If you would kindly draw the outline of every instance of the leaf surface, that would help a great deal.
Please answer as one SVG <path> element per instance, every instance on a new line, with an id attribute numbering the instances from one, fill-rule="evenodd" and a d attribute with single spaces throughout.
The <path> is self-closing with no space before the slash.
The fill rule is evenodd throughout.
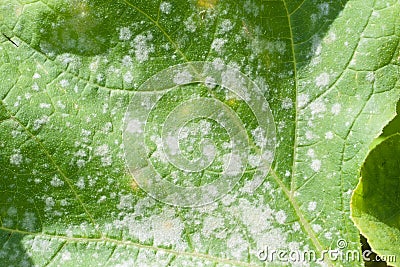
<path id="1" fill-rule="evenodd" d="M 358 171 L 372 141 L 395 114 L 395 107 L 399 94 L 399 2 L 395 0 L 315 1 L 223 1 L 209 0 L 187 1 L 96 1 L 27 1 L 5 0 L 0 3 L 0 30 L 18 46 L 3 37 L 0 48 L 0 165 L 1 169 L 0 200 L 0 260 L 8 265 L 135 265 L 185 266 L 206 265 L 262 265 L 260 258 L 268 251 L 322 252 L 345 244 L 347 250 L 359 250 L 358 230 L 349 218 L 349 196 L 357 183 Z M 138 187 L 126 166 L 122 136 L 125 112 L 134 94 L 146 80 L 167 67 L 193 61 L 204 61 L 239 69 L 259 86 L 268 102 L 275 120 L 277 137 L 274 162 L 267 177 L 255 177 L 250 167 L 235 188 L 217 202 L 197 208 L 173 207 L 154 200 Z M 226 101 L 227 105 L 240 115 L 249 133 L 257 127 L 243 104 Z M 277 266 L 288 262 L 270 254 L 266 257 Z M 329 266 L 344 262 L 325 257 L 324 262 Z M 181 92 L 171 96 L 179 100 L 192 97 Z M 213 175 L 203 175 L 199 183 L 213 180 Z M 225 139 L 224 131 L 220 128 L 218 138 Z M 361 265 L 361 261 L 351 261 L 348 265 Z M 167 101 L 166 110 L 173 108 Z M 319 264 L 311 259 L 310 266 Z M 169 169 L 162 169 L 167 177 Z"/>

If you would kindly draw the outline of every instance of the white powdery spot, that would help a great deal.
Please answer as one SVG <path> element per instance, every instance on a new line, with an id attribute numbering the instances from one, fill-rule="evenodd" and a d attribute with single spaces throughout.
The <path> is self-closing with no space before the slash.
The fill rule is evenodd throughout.
<path id="1" fill-rule="evenodd" d="M 321 226 L 322 225 L 314 224 L 313 223 L 312 228 L 314 231 L 314 232 L 318 233 L 319 232 L 323 229 Z"/>
<path id="2" fill-rule="evenodd" d="M 131 210 L 133 207 L 132 202 L 133 204 L 133 199 L 132 195 L 121 195 L 120 198 L 120 202 L 117 206 L 118 209 L 121 210 Z"/>
<path id="3" fill-rule="evenodd" d="M 267 42 L 266 45 L 267 49 L 272 53 L 276 53 L 276 52 L 280 54 L 284 54 L 286 51 L 286 43 L 281 41 L 277 41 L 273 42 Z"/>
<path id="4" fill-rule="evenodd" d="M 193 33 L 196 31 L 197 27 L 194 21 L 192 16 L 190 17 L 186 20 L 184 22 L 185 27 L 185 31 Z"/>
<path id="5" fill-rule="evenodd" d="M 33 231 L 35 230 L 36 226 L 37 219 L 34 213 L 32 212 L 25 212 L 22 221 L 22 225 L 24 229 L 24 230 Z"/>
<path id="6" fill-rule="evenodd" d="M 38 73 L 34 73 L 33 78 L 33 79 L 37 79 L 41 78 L 41 75 Z"/>
<path id="7" fill-rule="evenodd" d="M 315 80 L 315 82 L 316 86 L 320 87 L 324 87 L 328 85 L 330 81 L 330 78 L 328 73 L 323 73 L 319 75 Z"/>
<path id="8" fill-rule="evenodd" d="M 318 57 L 321 53 L 322 50 L 321 39 L 317 34 L 312 36 L 312 43 L 311 50 L 314 55 L 314 56 Z"/>
<path id="9" fill-rule="evenodd" d="M 339 103 L 335 103 L 332 107 L 331 109 L 331 113 L 335 115 L 338 115 L 340 113 L 341 109 L 341 105 Z"/>
<path id="10" fill-rule="evenodd" d="M 90 130 L 82 129 L 81 133 L 83 137 L 84 136 L 87 137 L 91 135 L 92 132 Z"/>
<path id="11" fill-rule="evenodd" d="M 172 212 L 167 210 L 162 213 L 162 214 L 150 217 L 150 220 L 152 224 L 153 236 L 153 242 L 156 247 L 162 245 L 167 246 L 172 245 L 176 245 L 182 242 L 181 236 L 184 229 L 184 225 L 181 221 L 178 216 L 174 215 Z"/>
<path id="12" fill-rule="evenodd" d="M 169 14 L 171 13 L 172 5 L 168 2 L 162 2 L 160 5 L 160 10 L 162 13 Z"/>
<path id="13" fill-rule="evenodd" d="M 289 242 L 288 244 L 288 232 L 283 228 L 271 228 L 270 230 L 256 237 L 255 238 L 256 248 L 264 248 L 268 247 L 269 252 L 270 251 L 274 250 L 277 251 L 281 251 L 286 250 L 291 247 Z M 274 258 L 270 257 L 268 261 L 272 262 L 276 260 L 276 254 Z M 272 253 L 270 253 L 269 256 L 272 256 Z"/>
<path id="14" fill-rule="evenodd" d="M 96 72 L 98 70 L 100 59 L 97 57 L 94 61 L 90 63 L 89 68 L 92 72 Z"/>
<path id="15" fill-rule="evenodd" d="M 373 11 L 372 14 L 373 18 L 374 17 L 380 18 L 381 16 L 381 14 L 377 11 Z M 389 3 L 387 3 L 387 6 L 389 6 Z"/>
<path id="16" fill-rule="evenodd" d="M 55 199 L 54 201 L 53 197 L 47 197 L 44 202 L 45 202 L 46 207 L 45 208 L 47 211 L 53 209 L 53 208 L 55 204 Z"/>
<path id="17" fill-rule="evenodd" d="M 216 38 L 211 45 L 211 49 L 215 50 L 216 52 L 221 53 L 222 51 L 223 46 L 224 46 L 226 42 L 227 44 L 227 40 L 222 38 Z"/>
<path id="18" fill-rule="evenodd" d="M 56 104 L 57 104 L 57 108 L 58 107 L 61 109 L 65 109 L 66 107 L 65 103 L 64 105 L 59 99 Z"/>
<path id="19" fill-rule="evenodd" d="M 7 215 L 12 217 L 17 215 L 18 210 L 16 210 L 18 209 L 14 207 L 10 207 L 7 211 Z"/>
<path id="20" fill-rule="evenodd" d="M 245 101 L 250 101 L 250 94 L 243 88 L 246 88 L 245 81 L 242 77 L 239 76 L 237 72 L 233 69 L 229 69 L 221 73 L 222 85 L 223 86 L 227 88 L 240 88 L 242 92 L 238 93 Z M 237 98 L 236 94 L 235 94 L 231 96 L 233 97 L 227 97 L 227 99 L 233 98 Z M 228 94 L 232 93 L 230 92 L 232 91 L 228 90 Z"/>
<path id="21" fill-rule="evenodd" d="M 201 232 L 204 236 L 208 238 L 213 234 L 215 234 L 214 235 L 218 233 L 216 230 L 223 227 L 224 225 L 224 220 L 222 219 L 223 218 L 210 216 L 205 218 L 203 223 L 203 227 Z"/>
<path id="22" fill-rule="evenodd" d="M 366 80 L 369 82 L 373 83 L 375 80 L 375 76 L 374 72 L 368 72 L 368 74 L 366 76 Z"/>
<path id="23" fill-rule="evenodd" d="M 177 155 L 179 152 L 179 143 L 177 138 L 173 136 L 169 135 L 171 136 L 167 136 L 166 140 L 170 155 Z"/>
<path id="24" fill-rule="evenodd" d="M 308 130 L 309 131 L 306 131 L 305 135 L 307 140 L 311 140 L 315 137 L 314 136 L 313 132 Z"/>
<path id="25" fill-rule="evenodd" d="M 107 143 L 96 148 L 95 153 L 95 155 L 101 157 L 102 166 L 111 166 L 112 162 L 112 159 L 110 153 L 110 149 Z"/>
<path id="26" fill-rule="evenodd" d="M 125 260 L 119 261 L 121 262 L 112 266 L 116 267 L 124 267 L 135 266 L 136 262 L 140 261 L 138 257 L 137 261 L 132 259 Z M 137 256 L 140 257 L 144 257 L 144 259 L 140 259 L 141 264 L 144 264 L 145 267 L 150 265 L 146 264 L 143 263 L 148 259 L 144 256 L 141 255 L 144 253 L 141 253 Z"/>
<path id="27" fill-rule="evenodd" d="M 240 191 L 244 193 L 253 194 L 258 187 L 262 184 L 264 180 L 265 175 L 266 174 L 261 172 L 261 174 L 258 174 L 258 173 L 254 175 L 252 180 L 246 181 L 244 185 L 240 190 Z"/>
<path id="28" fill-rule="evenodd" d="M 275 44 L 275 48 L 278 52 L 279 53 L 282 55 L 286 52 L 286 43 L 281 41 L 276 41 Z"/>
<path id="29" fill-rule="evenodd" d="M 337 38 L 336 34 L 334 32 L 330 32 L 325 38 L 324 41 L 325 43 L 330 44 L 334 42 Z"/>
<path id="30" fill-rule="evenodd" d="M 132 65 L 132 60 L 131 56 L 127 55 L 123 57 L 122 61 L 122 65 L 126 67 L 131 67 Z"/>
<path id="31" fill-rule="evenodd" d="M 233 257 L 237 259 L 241 259 L 243 257 L 243 253 L 247 251 L 248 251 L 248 247 L 247 243 L 242 237 L 239 233 L 233 233 L 227 241 L 226 239 L 226 245 L 229 249 L 229 250 Z"/>
<path id="32" fill-rule="evenodd" d="M 314 149 L 308 149 L 307 153 L 307 157 L 308 156 L 312 158 L 316 157 L 315 156 L 315 152 Z"/>
<path id="33" fill-rule="evenodd" d="M 270 46 L 271 42 L 265 42 L 265 40 L 260 38 L 253 38 L 249 48 L 251 49 L 252 53 L 252 57 L 258 56 L 265 52 L 267 50 L 265 49 L 270 49 Z M 273 54 L 273 51 L 272 50 L 268 51 L 272 54 Z"/>
<path id="34" fill-rule="evenodd" d="M 40 129 L 43 125 L 47 124 L 50 120 L 48 116 L 44 115 L 43 117 L 42 115 L 42 118 L 35 120 L 33 124 L 33 130 L 35 130 L 35 131 Z"/>
<path id="35" fill-rule="evenodd" d="M 223 70 L 225 65 L 224 61 L 220 58 L 216 58 L 212 63 L 214 68 L 219 71 L 222 71 Z"/>
<path id="36" fill-rule="evenodd" d="M 310 104 L 311 113 L 312 115 L 322 113 L 326 111 L 326 105 L 320 100 L 318 100 Z"/>
<path id="37" fill-rule="evenodd" d="M 51 108 L 51 104 L 47 103 L 40 103 L 39 106 L 40 108 L 45 109 L 46 108 L 47 109 Z"/>
<path id="38" fill-rule="evenodd" d="M 325 139 L 329 139 L 327 140 L 333 139 L 333 133 L 330 131 L 329 131 L 325 133 Z"/>
<path id="39" fill-rule="evenodd" d="M 77 60 L 79 60 L 76 57 L 71 54 L 67 53 L 60 55 L 60 61 L 65 65 L 69 65 L 67 64 L 73 63 Z"/>
<path id="40" fill-rule="evenodd" d="M 66 251 L 63 252 L 61 256 L 62 261 L 64 262 L 66 261 L 70 261 L 72 259 L 71 252 L 70 252 L 66 250 Z"/>
<path id="41" fill-rule="evenodd" d="M 65 79 L 62 80 L 58 83 L 62 86 L 61 87 L 65 88 L 65 87 L 69 86 L 69 81 Z"/>
<path id="42" fill-rule="evenodd" d="M 17 96 L 17 100 L 14 104 L 14 107 L 19 107 L 19 106 L 21 103 L 22 97 L 21 96 Z"/>
<path id="43" fill-rule="evenodd" d="M 60 205 L 64 207 L 69 205 L 69 203 L 67 199 L 63 199 L 60 201 Z"/>
<path id="44" fill-rule="evenodd" d="M 266 141 L 265 130 L 260 127 L 255 128 L 257 129 L 251 131 L 253 137 L 256 144 L 259 148 L 264 148 L 266 144 Z"/>
<path id="45" fill-rule="evenodd" d="M 14 153 L 16 154 L 11 155 L 10 158 L 10 164 L 17 166 L 20 166 L 23 161 L 23 157 L 20 152 L 19 150 L 15 150 Z"/>
<path id="46" fill-rule="evenodd" d="M 134 120 L 130 120 L 127 126 L 127 128 L 126 130 L 130 133 L 141 133 L 143 132 L 142 125 L 143 127 L 143 123 L 140 121 L 136 119 L 132 119 Z"/>
<path id="47" fill-rule="evenodd" d="M 260 207 L 256 207 L 246 199 L 239 199 L 239 206 L 234 208 L 237 208 L 240 214 L 240 218 L 243 223 L 252 234 L 256 235 L 270 228 L 271 226 L 271 220 L 273 219 L 272 215 L 273 211 L 268 204 Z"/>
<path id="48" fill-rule="evenodd" d="M 272 151 L 268 150 L 267 150 L 261 155 L 261 159 L 268 162 L 272 162 L 273 160 L 274 155 Z"/>
<path id="49" fill-rule="evenodd" d="M 286 213 L 282 210 L 280 210 L 276 213 L 275 217 L 278 223 L 283 224 L 284 224 L 287 218 L 287 217 Z"/>
<path id="50" fill-rule="evenodd" d="M 128 27 L 124 27 L 120 29 L 119 34 L 119 39 L 123 41 L 128 41 L 132 36 L 132 34 L 129 28 Z"/>
<path id="51" fill-rule="evenodd" d="M 291 99 L 287 97 L 284 99 L 283 100 L 281 105 L 282 109 L 291 109 L 293 107 L 293 103 L 292 99 Z"/>
<path id="52" fill-rule="evenodd" d="M 309 96 L 310 95 L 306 94 L 303 93 L 299 95 L 298 98 L 298 107 L 300 108 L 306 105 L 309 101 Z"/>
<path id="53" fill-rule="evenodd" d="M 242 169 L 242 161 L 240 156 L 232 153 L 228 153 L 223 155 L 223 164 L 224 174 L 226 174 L 228 176 L 234 176 L 240 174 Z"/>
<path id="54" fill-rule="evenodd" d="M 311 166 L 312 170 L 315 170 L 313 171 L 318 172 L 320 170 L 321 166 L 321 161 L 317 159 L 316 159 L 312 161 Z"/>
<path id="55" fill-rule="evenodd" d="M 123 77 L 125 83 L 129 83 L 128 84 L 132 83 L 133 79 L 132 73 L 129 71 L 127 71 Z"/>
<path id="56" fill-rule="evenodd" d="M 233 25 L 231 21 L 228 19 L 224 19 L 221 24 L 220 28 L 219 33 L 222 34 L 226 33 L 232 30 L 233 29 Z"/>
<path id="57" fill-rule="evenodd" d="M 246 12 L 247 13 L 251 14 L 255 17 L 257 17 L 259 14 L 260 10 L 260 6 L 253 1 L 247 0 L 244 4 L 244 6 L 243 7 Z"/>
<path id="58" fill-rule="evenodd" d="M 51 185 L 55 187 L 59 187 L 63 185 L 64 185 L 64 181 L 63 181 L 60 179 L 59 179 L 57 175 L 55 175 L 50 182 Z"/>
<path id="59" fill-rule="evenodd" d="M 102 145 L 96 148 L 95 153 L 95 155 L 100 156 L 104 156 L 108 154 L 110 150 L 108 145 L 107 144 L 103 144 L 105 145 Z"/>
<path id="60" fill-rule="evenodd" d="M 308 211 L 315 211 L 317 204 L 315 201 L 311 201 L 313 202 L 309 202 L 308 207 Z"/>
<path id="61" fill-rule="evenodd" d="M 330 232 L 326 232 L 324 235 L 325 238 L 329 240 L 333 239 L 332 238 L 332 233 Z"/>
<path id="62" fill-rule="evenodd" d="M 207 145 L 203 147 L 202 151 L 203 155 L 207 157 L 209 159 L 213 159 L 215 157 L 216 151 L 215 146 L 211 144 L 209 145 Z"/>
<path id="63" fill-rule="evenodd" d="M 35 82 L 32 86 L 32 90 L 36 91 L 40 91 L 38 90 L 40 89 L 37 83 Z"/>
<path id="64" fill-rule="evenodd" d="M 153 37 L 151 33 L 146 36 L 144 35 L 137 35 L 134 40 L 133 45 L 133 46 L 135 50 L 135 56 L 137 60 L 141 63 L 147 61 L 149 58 L 149 54 L 153 52 L 154 52 L 154 46 L 153 44 L 149 44 L 147 43 L 153 39 Z"/>
<path id="65" fill-rule="evenodd" d="M 76 162 L 77 167 L 79 168 L 83 168 L 86 164 L 87 162 L 83 159 L 78 159 Z"/>
<path id="66" fill-rule="evenodd" d="M 205 82 L 204 82 L 207 87 L 211 89 L 215 88 L 216 86 L 216 82 L 214 78 L 212 77 L 208 77 L 210 76 L 206 77 Z"/>
<path id="67" fill-rule="evenodd" d="M 186 70 L 185 71 L 179 72 L 174 76 L 173 81 L 175 84 L 179 85 L 186 84 L 191 82 L 193 78 L 190 72 Z"/>
<path id="68" fill-rule="evenodd" d="M 292 228 L 294 232 L 296 232 L 300 231 L 301 227 L 299 223 L 298 222 L 294 222 L 296 223 L 293 223 Z"/>
<path id="69" fill-rule="evenodd" d="M 329 13 L 329 4 L 327 3 L 323 3 L 319 5 L 318 4 L 319 11 L 320 9 L 320 14 L 324 16 L 328 15 Z"/>
<path id="70" fill-rule="evenodd" d="M 109 104 L 107 103 L 103 103 L 102 109 L 102 113 L 105 114 L 107 114 L 109 111 Z M 114 107 L 111 111 L 111 112 L 114 116 L 115 113 L 115 111 L 114 113 L 115 109 Z"/>
<path id="71" fill-rule="evenodd" d="M 230 206 L 236 199 L 236 195 L 226 194 L 228 195 L 226 195 L 222 198 L 221 199 L 222 204 L 225 206 Z"/>
<path id="72" fill-rule="evenodd" d="M 14 138 L 21 134 L 22 133 L 18 130 L 12 130 L 11 133 L 12 137 Z"/>
<path id="73" fill-rule="evenodd" d="M 348 196 L 352 195 L 353 191 L 354 190 L 350 189 L 344 193 L 348 195 L 350 195 Z"/>
<path id="74" fill-rule="evenodd" d="M 79 189 L 83 189 L 85 188 L 85 184 L 84 177 L 81 176 L 75 184 Z"/>

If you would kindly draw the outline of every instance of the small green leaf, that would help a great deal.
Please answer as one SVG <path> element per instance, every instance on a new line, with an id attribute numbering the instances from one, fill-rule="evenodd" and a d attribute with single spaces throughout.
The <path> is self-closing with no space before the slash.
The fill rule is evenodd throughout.
<path id="1" fill-rule="evenodd" d="M 375 147 L 369 154 L 361 170 L 361 178 L 357 187 L 352 196 L 351 211 L 352 218 L 361 232 L 368 240 L 370 246 L 382 259 L 387 261 L 389 265 L 400 266 L 398 259 L 400 259 L 400 209 L 399 205 L 400 193 L 400 134 L 396 134 L 387 138 Z"/>

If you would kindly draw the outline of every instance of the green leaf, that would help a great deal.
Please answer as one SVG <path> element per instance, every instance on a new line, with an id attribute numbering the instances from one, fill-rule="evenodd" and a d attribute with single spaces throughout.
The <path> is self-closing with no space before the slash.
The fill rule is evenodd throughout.
<path id="1" fill-rule="evenodd" d="M 369 154 L 361 170 L 361 178 L 357 187 L 352 196 L 351 211 L 352 218 L 362 234 L 366 237 L 371 247 L 382 259 L 387 261 L 389 265 L 399 266 L 399 263 L 395 261 L 400 257 L 400 252 L 398 244 L 400 241 L 400 231 L 398 207 L 400 171 L 399 157 L 400 149 L 400 135 L 396 134 L 387 138 L 374 148 Z"/>
<path id="2" fill-rule="evenodd" d="M 397 103 L 396 113 L 397 113 L 395 117 L 385 126 L 380 136 L 374 140 L 370 146 L 371 151 L 376 145 L 377 145 L 381 142 L 387 139 L 387 137 L 388 137 L 397 133 L 400 133 L 400 102 Z"/>
<path id="3" fill-rule="evenodd" d="M 359 168 L 367 153 L 369 145 L 395 115 L 395 105 L 399 96 L 399 2 L 395 0 L 313 1 L 210 0 L 122 1 L 3 0 L 0 4 L 1 37 L 0 58 L 0 261 L 6 265 L 42 266 L 137 265 L 167 266 L 224 265 L 248 266 L 261 265 L 266 254 L 273 265 L 288 265 L 287 259 L 279 259 L 272 251 L 316 252 L 317 257 L 326 250 L 360 251 L 359 234 L 350 217 L 349 205 L 351 192 L 356 186 Z M 187 208 L 172 206 L 156 200 L 138 187 L 129 170 L 123 138 L 125 112 L 145 81 L 169 67 L 195 61 L 210 62 L 213 66 L 239 70 L 258 86 L 268 102 L 276 125 L 276 145 L 273 163 L 268 175 L 257 176 L 257 169 L 248 164 L 241 179 L 232 190 L 215 202 L 204 206 Z M 192 85 L 184 85 L 162 98 L 150 117 L 148 127 L 158 125 L 179 103 L 200 97 L 221 101 L 240 119 L 249 139 L 249 149 L 257 154 L 256 115 L 248 104 L 226 95 L 223 88 Z M 180 186 L 201 185 L 214 181 L 221 170 L 220 165 L 210 165 L 210 169 L 199 174 L 175 176 L 174 167 L 157 160 L 157 140 L 150 137 L 144 141 L 149 150 L 137 151 L 138 157 L 150 151 L 149 157 L 165 179 Z M 215 131 L 207 135 L 221 152 L 216 160 L 220 162 L 230 135 L 215 120 L 207 121 Z M 189 157 L 198 158 L 201 154 L 201 133 L 195 133 L 192 140 L 180 144 Z M 325 265 L 361 265 L 362 261 L 324 257 Z M 195 130 L 207 120 L 197 119 L 187 125 Z M 148 130 L 157 133 L 161 129 L 144 127 L 146 135 Z M 309 265 L 319 265 L 311 258 Z"/>

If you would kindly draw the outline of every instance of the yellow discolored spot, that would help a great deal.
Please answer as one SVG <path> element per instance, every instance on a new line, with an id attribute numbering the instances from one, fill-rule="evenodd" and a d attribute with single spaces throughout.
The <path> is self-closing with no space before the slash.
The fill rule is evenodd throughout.
<path id="1" fill-rule="evenodd" d="M 134 191 L 140 190 L 139 189 L 139 187 L 137 183 L 133 178 L 130 184 L 131 189 Z"/>
<path id="2" fill-rule="evenodd" d="M 232 98 L 227 100 L 226 101 L 225 103 L 230 107 L 234 109 L 238 108 L 240 104 L 241 103 L 237 100 Z"/>
<path id="3" fill-rule="evenodd" d="M 168 220 L 164 222 L 163 225 L 164 229 L 168 229 L 168 230 L 173 228 L 173 223 L 169 220 Z"/>
<path id="4" fill-rule="evenodd" d="M 23 10 L 23 6 L 19 6 L 15 8 L 15 13 L 16 17 L 20 17 L 20 15 L 21 15 Z"/>
<path id="5" fill-rule="evenodd" d="M 197 3 L 198 6 L 204 8 L 212 8 L 216 5 L 218 0 L 198 0 Z"/>

